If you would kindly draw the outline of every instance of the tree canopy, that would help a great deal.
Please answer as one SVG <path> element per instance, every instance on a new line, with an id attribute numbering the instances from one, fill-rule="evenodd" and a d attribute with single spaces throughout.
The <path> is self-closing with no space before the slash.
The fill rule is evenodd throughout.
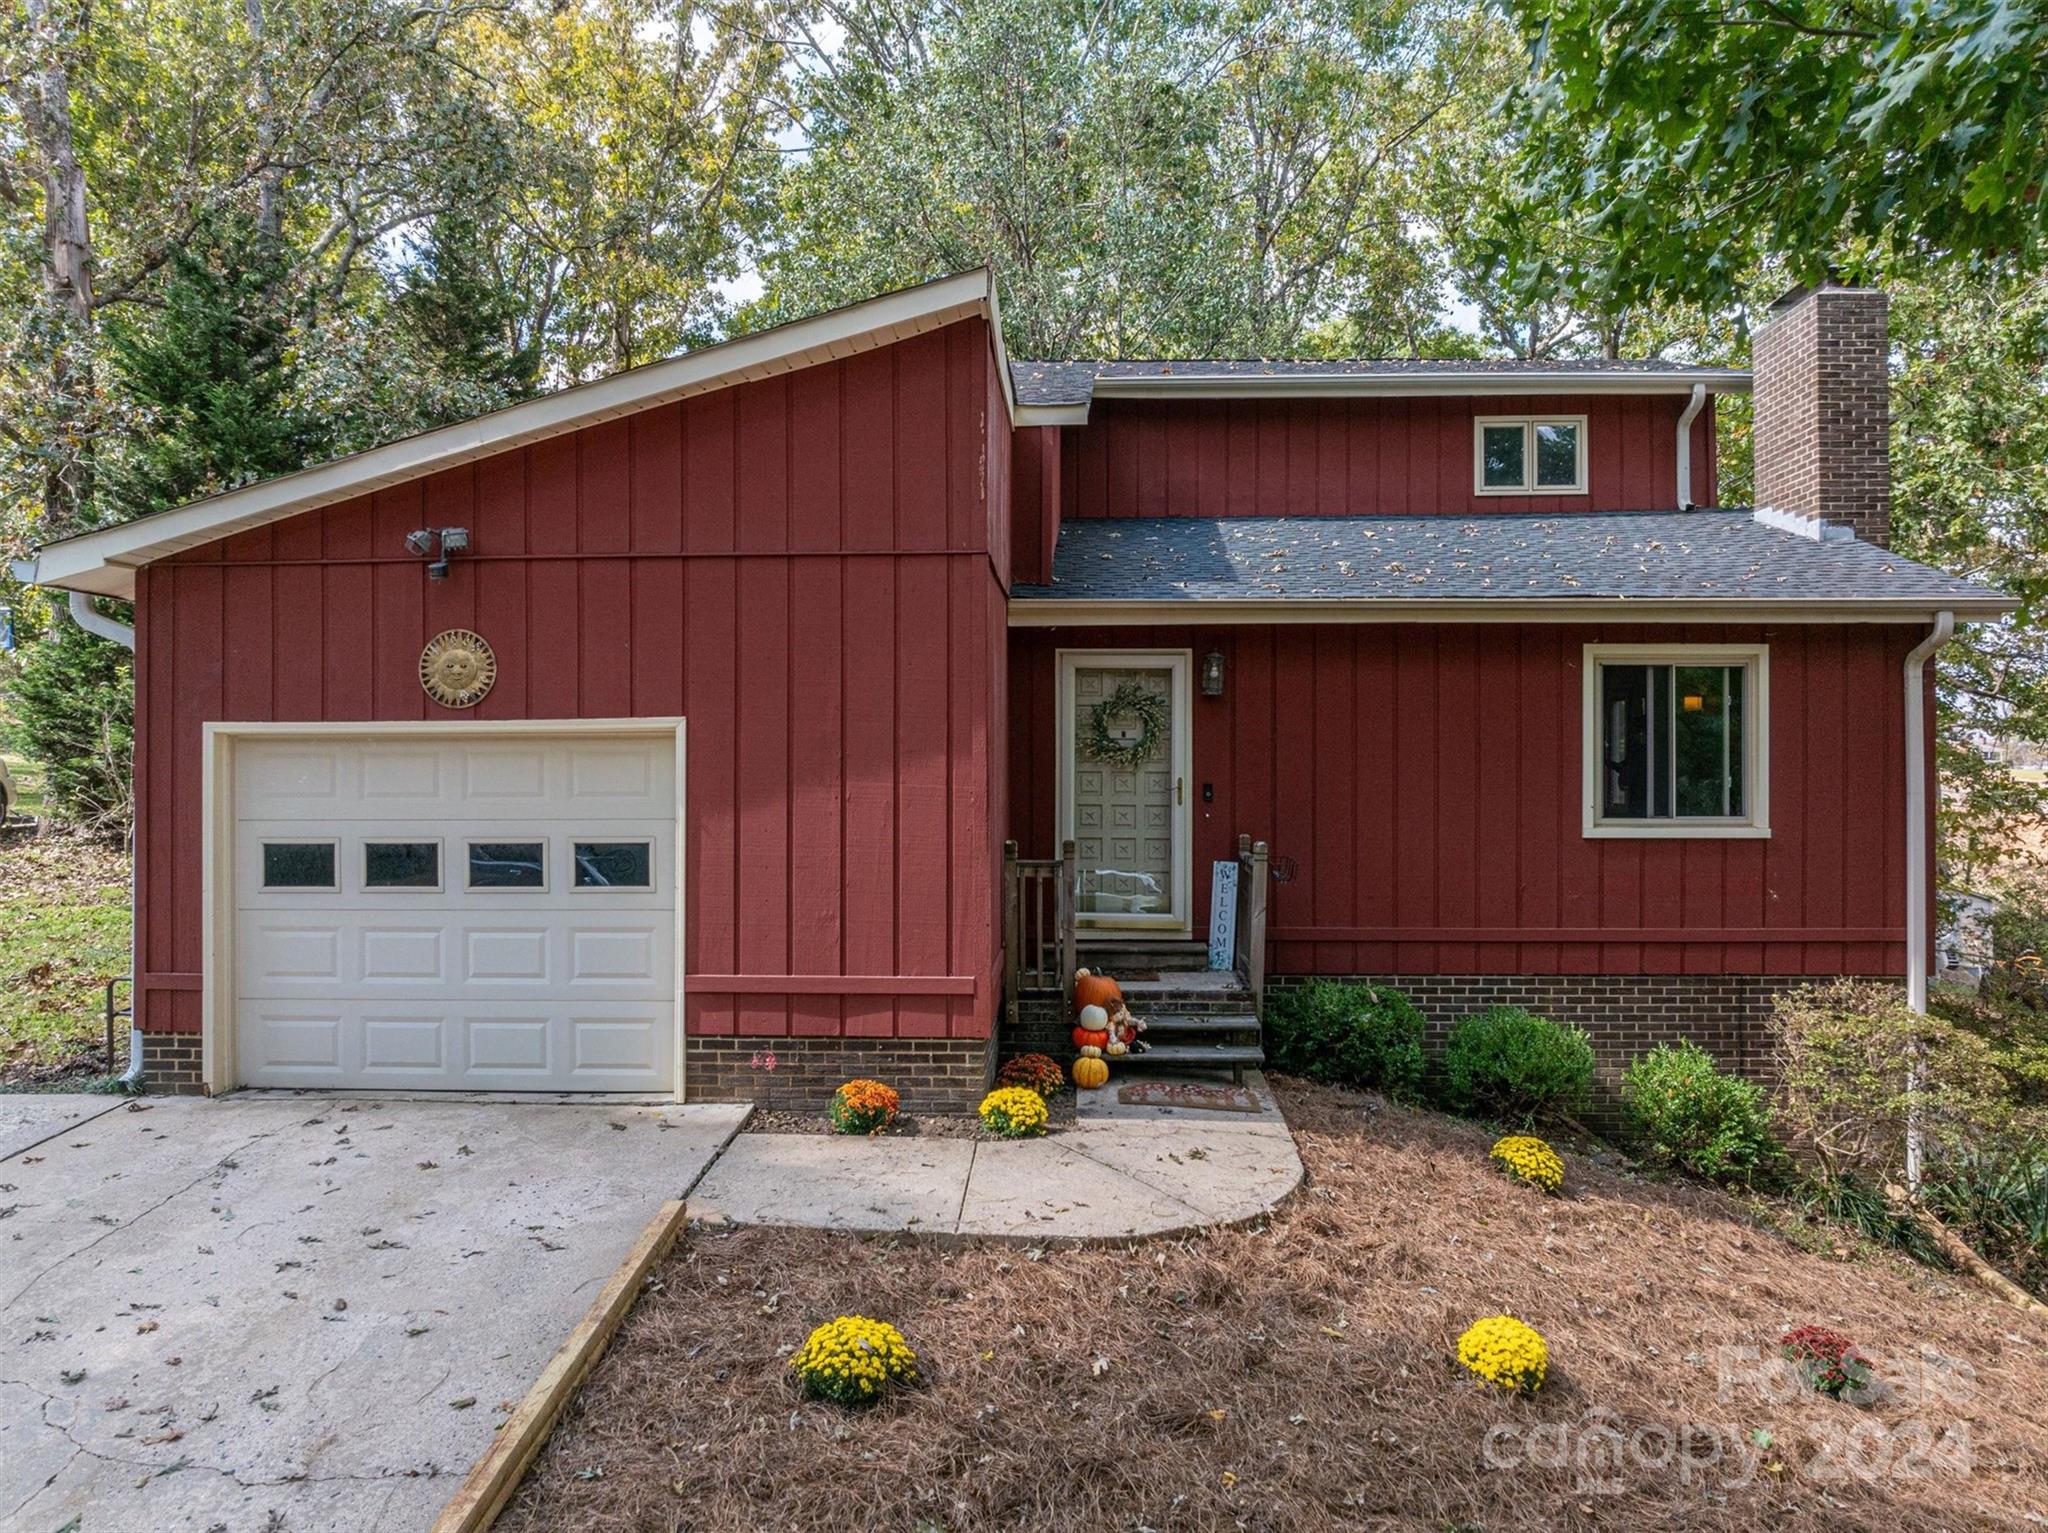
<path id="1" fill-rule="evenodd" d="M 374 443 L 714 339 L 983 262 L 993 267 L 1016 355 L 1656 356 L 1741 363 L 1753 314 L 1789 282 L 1837 268 L 1892 289 L 1897 544 L 1916 557 L 1997 580 L 2028 603 L 2015 622 L 1972 629 L 1942 663 L 1949 868 L 1985 867 L 2014 818 L 2040 808 L 1972 748 L 1984 733 L 2048 742 L 2048 240 L 2048 0 L 1735 0 L 1714 9 L 1633 0 L 1029 0 L 22 0 L 0 12 L 0 551 Z M 1724 491 L 1747 484 L 1742 407 L 1724 401 Z"/>

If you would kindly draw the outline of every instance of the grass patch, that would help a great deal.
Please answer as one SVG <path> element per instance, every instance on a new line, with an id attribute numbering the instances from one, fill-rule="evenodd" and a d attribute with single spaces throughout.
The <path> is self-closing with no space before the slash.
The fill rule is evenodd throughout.
<path id="1" fill-rule="evenodd" d="M 125 852 L 82 836 L 0 836 L 0 1081 L 18 1083 L 82 1071 L 104 1073 L 104 986 L 109 979 L 130 972 L 129 862 Z"/>
<path id="2" fill-rule="evenodd" d="M 40 819 L 44 813 L 44 799 L 43 795 L 44 775 L 42 767 L 9 750 L 0 750 L 0 761 L 4 761 L 9 775 L 14 785 L 16 797 L 12 809 L 13 814 L 29 818 Z"/>
<path id="3" fill-rule="evenodd" d="M 2048 1481 L 2048 1329 L 1885 1251 L 1847 1260 L 1805 1253 L 1710 1187 L 1647 1181 L 1606 1157 L 1571 1156 L 1564 1196 L 1539 1199 L 1488 1168 L 1489 1135 L 1472 1124 L 1286 1078 L 1275 1083 L 1309 1171 L 1303 1191 L 1259 1226 L 1121 1247 L 1029 1249 L 811 1231 L 693 1227 L 662 1268 L 498 1525 L 509 1533 L 607 1529 L 1063 1530 L 1598 1529 L 1709 1527 L 1731 1533 L 1807 1527 L 1929 1530 L 2018 1526 Z M 922 1384 L 860 1413 L 804 1401 L 785 1361 L 815 1325 L 843 1313 L 888 1320 L 918 1353 Z M 1867 1409 L 1767 1385 L 1755 1371 L 1788 1326 L 1811 1321 L 1843 1329 L 1876 1358 L 1887 1393 Z M 1474 1320 L 1506 1312 L 1547 1338 L 1550 1374 L 1528 1399 L 1477 1386 L 1455 1364 L 1457 1338 Z M 1605 1483 L 1589 1492 L 1579 1436 L 1589 1418 L 1624 1442 L 1642 1430 L 1648 1461 L 1595 1459 Z M 1960 1425 L 1963 1459 L 1921 1457 L 1925 1443 Z M 1654 1454 L 1695 1423 L 1689 1462 Z M 1924 1353 L 1968 1372 L 1934 1373 Z M 1707 1426 L 1723 1457 L 1706 1461 Z"/>

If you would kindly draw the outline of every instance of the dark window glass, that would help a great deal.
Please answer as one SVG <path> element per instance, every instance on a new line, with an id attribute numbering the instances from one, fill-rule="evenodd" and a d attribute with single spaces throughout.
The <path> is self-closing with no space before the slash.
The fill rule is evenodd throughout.
<path id="1" fill-rule="evenodd" d="M 1739 819 L 1747 814 L 1743 723 L 1744 666 L 1602 665 L 1601 670 L 1601 817 L 1611 819 Z"/>
<path id="2" fill-rule="evenodd" d="M 1537 481 L 1539 487 L 1575 487 L 1578 476 L 1578 425 L 1573 422 L 1540 423 L 1535 426 Z"/>
<path id="3" fill-rule="evenodd" d="M 468 850 L 469 871 L 468 882 L 470 888 L 536 889 L 545 887 L 544 842 L 517 842 L 513 843 L 470 843 Z"/>
<path id="4" fill-rule="evenodd" d="M 439 844 L 434 842 L 366 842 L 365 847 L 365 886 L 373 888 L 434 888 L 439 886 Z"/>
<path id="5" fill-rule="evenodd" d="M 1526 486 L 1526 436 L 1523 426 L 1518 425 L 1487 425 L 1482 428 L 1483 485 L 1489 488 L 1521 488 Z"/>
<path id="6" fill-rule="evenodd" d="M 644 842 L 576 842 L 574 846 L 575 873 L 575 887 L 651 888 L 651 846 Z"/>
<path id="7" fill-rule="evenodd" d="M 263 847 L 263 887 L 268 888 L 334 888 L 336 884 L 336 849 L 333 842 L 264 842 Z"/>
<path id="8" fill-rule="evenodd" d="M 1652 812 L 1650 786 L 1652 779 L 1652 736 L 1649 726 L 1651 691 L 1649 666 L 1608 665 L 1601 668 L 1602 725 L 1600 814 L 1605 818 L 1648 818 Z"/>

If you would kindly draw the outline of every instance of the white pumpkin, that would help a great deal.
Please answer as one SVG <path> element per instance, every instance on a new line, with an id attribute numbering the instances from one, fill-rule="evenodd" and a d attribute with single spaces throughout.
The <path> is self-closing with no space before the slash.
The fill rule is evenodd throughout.
<path id="1" fill-rule="evenodd" d="M 1102 1006 L 1090 1005 L 1080 1009 L 1078 1025 L 1083 1030 L 1094 1032 L 1107 1032 L 1109 1027 L 1108 1014 Z"/>

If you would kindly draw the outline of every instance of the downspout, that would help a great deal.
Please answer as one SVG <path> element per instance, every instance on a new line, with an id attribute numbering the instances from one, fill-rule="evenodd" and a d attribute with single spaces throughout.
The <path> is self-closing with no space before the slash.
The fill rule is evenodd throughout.
<path id="1" fill-rule="evenodd" d="M 1928 917 L 1931 894 L 1927 850 L 1930 770 L 1924 758 L 1925 730 L 1924 696 L 1925 664 L 1955 633 L 1954 613 L 1939 611 L 1930 630 L 1906 658 L 1903 665 L 1906 787 L 1906 977 L 1909 1010 L 1922 1016 L 1927 1012 L 1930 969 Z M 1917 1197 L 1922 1179 L 1922 1146 L 1916 1106 L 1912 1105 L 1919 1088 L 1917 1050 L 1908 1063 L 1907 1086 L 1909 1102 L 1905 1152 L 1908 1195 Z"/>
<path id="2" fill-rule="evenodd" d="M 69 595 L 68 612 L 82 630 L 121 645 L 132 653 L 135 648 L 134 628 L 111 619 L 96 610 L 88 593 L 73 590 Z M 140 1089 L 145 1057 L 144 1035 L 136 1022 L 136 997 L 139 991 L 131 977 L 131 1023 L 128 1068 L 117 1080 L 124 1090 L 132 1093 Z M 139 956 L 134 949 L 135 915 L 134 905 L 139 893 L 137 858 L 139 854 L 139 841 L 131 832 L 131 976 L 138 975 Z M 32 583 L 34 571 L 32 565 L 24 583 Z"/>
<path id="3" fill-rule="evenodd" d="M 1692 389 L 1690 399 L 1678 422 L 1676 449 L 1676 505 L 1681 510 L 1689 510 L 1694 507 L 1690 436 L 1691 427 L 1708 398 L 1705 384 L 1695 384 Z"/>

